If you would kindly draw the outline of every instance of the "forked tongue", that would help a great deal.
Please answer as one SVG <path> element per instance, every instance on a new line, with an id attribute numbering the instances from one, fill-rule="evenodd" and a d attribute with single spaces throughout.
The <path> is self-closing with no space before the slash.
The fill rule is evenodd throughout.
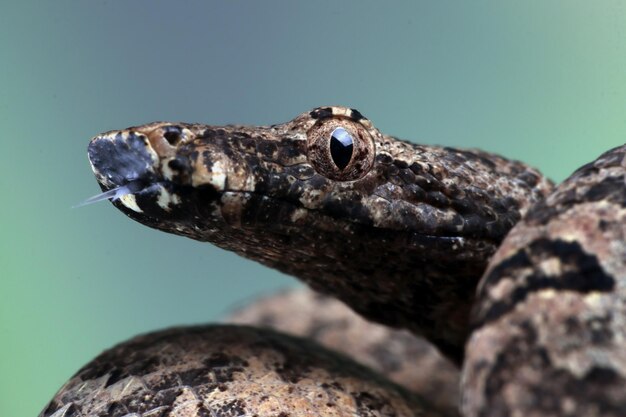
<path id="1" fill-rule="evenodd" d="M 126 184 L 109 190 L 93 196 L 73 206 L 72 208 L 77 208 L 81 207 L 101 201 L 106 200 L 116 201 L 126 195 L 133 194 L 139 191 L 143 188 L 143 184 L 139 181 L 133 181 Z"/>

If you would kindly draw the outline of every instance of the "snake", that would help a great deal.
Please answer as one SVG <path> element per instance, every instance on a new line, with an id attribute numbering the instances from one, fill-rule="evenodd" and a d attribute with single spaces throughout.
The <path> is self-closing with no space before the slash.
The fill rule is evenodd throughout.
<path id="1" fill-rule="evenodd" d="M 108 199 L 128 217 L 150 227 L 215 245 L 302 280 L 315 294 L 282 295 L 241 314 L 238 322 L 176 327 L 140 335 L 102 353 L 72 376 L 43 410 L 39 417 L 365 416 L 626 416 L 626 144 L 608 151 L 582 167 L 557 186 L 529 165 L 481 150 L 420 145 L 383 134 L 355 108 L 326 105 L 301 114 L 288 122 L 269 126 L 215 125 L 157 122 L 103 133 L 90 140 L 87 157 L 103 193 L 94 200 Z"/>

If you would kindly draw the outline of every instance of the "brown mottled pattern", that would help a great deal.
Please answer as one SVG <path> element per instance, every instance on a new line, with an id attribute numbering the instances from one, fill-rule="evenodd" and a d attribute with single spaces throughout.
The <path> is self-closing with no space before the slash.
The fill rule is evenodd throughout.
<path id="1" fill-rule="evenodd" d="M 424 405 L 417 397 L 383 379 L 372 371 L 318 345 L 313 342 L 264 329 L 241 326 L 215 325 L 211 326 L 175 328 L 136 337 L 103 353 L 79 371 L 58 393 L 39 417 L 238 417 L 243 416 L 302 417 L 306 416 L 343 417 L 361 416 L 378 417 L 443 416 Z"/>
<path id="2" fill-rule="evenodd" d="M 423 335 L 457 363 L 462 359 L 475 287 L 489 259 L 506 234 L 530 205 L 543 197 L 552 188 L 549 182 L 529 166 L 481 151 L 416 145 L 382 134 L 357 111 L 342 107 L 325 107 L 304 113 L 287 123 L 270 126 L 218 126 L 160 122 L 102 134 L 93 139 L 89 147 L 90 162 L 103 191 L 131 183 L 134 191 L 113 203 L 132 218 L 154 228 L 212 243 L 304 280 L 315 290 L 337 297 L 368 319 Z M 329 167 L 329 151 L 321 143 L 330 143 L 328 126 L 353 131 L 354 155 L 343 173 Z"/>
<path id="3" fill-rule="evenodd" d="M 281 125 L 254 127 L 159 122 L 98 135 L 89 145 L 89 159 L 102 190 L 118 193 L 113 203 L 131 218 L 156 228 L 214 244 L 297 277 L 322 293 L 336 296 L 368 319 L 424 335 L 451 359 L 460 364 L 468 341 L 462 380 L 462 409 L 464 416 L 626 416 L 626 146 L 618 147 L 578 170 L 551 195 L 551 183 L 525 164 L 480 151 L 416 145 L 382 134 L 355 109 L 322 106 Z M 427 401 L 348 358 L 306 340 L 269 330 L 240 326 L 207 326 L 167 330 L 138 337 L 100 355 L 61 389 L 41 417 L 364 416 L 455 415 L 451 406 L 416 378 L 414 389 L 429 397 Z M 416 355 L 415 370 L 435 383 L 434 369 L 422 363 L 427 351 L 412 351 L 400 332 L 366 326 L 359 336 L 347 331 L 333 314 L 336 303 L 314 297 L 316 319 L 287 321 L 274 314 L 275 303 L 255 323 L 270 322 L 343 350 L 400 382 L 407 380 L 399 358 Z M 526 213 L 524 220 L 502 241 L 507 233 Z M 473 334 L 469 337 L 471 308 L 473 312 Z M 359 340 L 360 349 L 345 348 Z M 476 294 L 478 278 L 485 274 Z"/>
<path id="4" fill-rule="evenodd" d="M 493 258 L 480 286 L 474 313 L 474 330 L 468 344 L 463 372 L 463 411 L 466 416 L 626 416 L 626 145 L 605 153 L 595 161 L 581 168 L 563 183 L 544 201 L 534 206 L 523 221 L 513 229 Z"/>
<path id="5" fill-rule="evenodd" d="M 416 393 L 450 416 L 458 415 L 459 393 L 459 370 L 439 354 L 436 349 L 423 339 L 403 330 L 394 329 L 367 321 L 337 300 L 305 289 L 288 291 L 261 299 L 233 313 L 227 320 L 231 323 L 253 325 L 268 327 L 287 333 L 312 339 L 325 347 L 345 354 L 354 360 L 375 370 L 395 382 Z"/>

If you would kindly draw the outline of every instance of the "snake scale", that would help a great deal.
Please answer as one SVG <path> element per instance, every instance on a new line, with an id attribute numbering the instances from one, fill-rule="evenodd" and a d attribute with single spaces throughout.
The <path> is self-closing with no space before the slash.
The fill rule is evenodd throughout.
<path id="1" fill-rule="evenodd" d="M 358 110 L 342 107 L 323 107 L 301 114 L 290 122 L 269 126 L 220 126 L 159 122 L 101 134 L 90 142 L 88 155 L 101 189 L 123 213 L 145 225 L 216 245 L 303 280 L 316 292 L 337 298 L 370 321 L 353 340 L 376 344 L 376 349 L 354 349 L 341 333 L 324 331 L 335 317 L 328 317 L 298 334 L 312 336 L 312 340 L 259 326 L 225 324 L 175 328 L 139 336 L 101 354 L 66 383 L 40 415 L 44 417 L 361 416 L 626 416 L 626 145 L 613 149 L 581 168 L 556 188 L 537 171 L 522 163 L 481 151 L 417 145 L 381 133 Z M 451 397 L 448 403 L 433 391 L 434 381 L 452 386 L 457 382 L 454 366 L 440 358 L 430 363 L 415 356 L 431 357 L 437 353 L 407 332 L 424 337 L 461 370 L 461 404 L 457 410 L 455 388 L 438 390 Z M 331 309 L 328 298 L 314 296 L 307 318 L 333 311 L 346 327 L 360 318 L 346 318 L 352 312 Z M 416 360 L 411 371 L 418 384 L 412 384 L 393 354 Z M 291 306 L 271 312 L 290 318 L 296 328 L 303 326 Z M 372 365 L 376 372 L 347 357 Z"/>

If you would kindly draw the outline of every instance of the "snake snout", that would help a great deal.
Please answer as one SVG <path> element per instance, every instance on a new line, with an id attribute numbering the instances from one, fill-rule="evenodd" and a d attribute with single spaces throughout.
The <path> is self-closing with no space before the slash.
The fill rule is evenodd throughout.
<path id="1" fill-rule="evenodd" d="M 163 128 L 160 123 L 140 127 L 104 133 L 93 138 L 88 146 L 88 156 L 95 175 L 104 193 L 89 199 L 86 203 L 108 199 L 120 209 L 140 221 L 144 217 L 166 217 L 181 203 L 181 197 L 176 192 L 173 184 L 167 174 L 171 176 L 182 168 L 169 160 L 170 148 L 160 149 L 162 144 L 154 139 L 153 131 Z M 165 173 L 162 164 L 168 162 L 169 170 Z"/>
<path id="2" fill-rule="evenodd" d="M 147 183 L 152 182 L 156 174 L 155 169 L 159 162 L 159 158 L 145 135 L 134 131 L 133 130 L 109 132 L 95 137 L 91 140 L 88 149 L 88 157 L 97 180 L 104 189 L 109 189 L 125 185 L 132 182 L 141 181 Z"/>

